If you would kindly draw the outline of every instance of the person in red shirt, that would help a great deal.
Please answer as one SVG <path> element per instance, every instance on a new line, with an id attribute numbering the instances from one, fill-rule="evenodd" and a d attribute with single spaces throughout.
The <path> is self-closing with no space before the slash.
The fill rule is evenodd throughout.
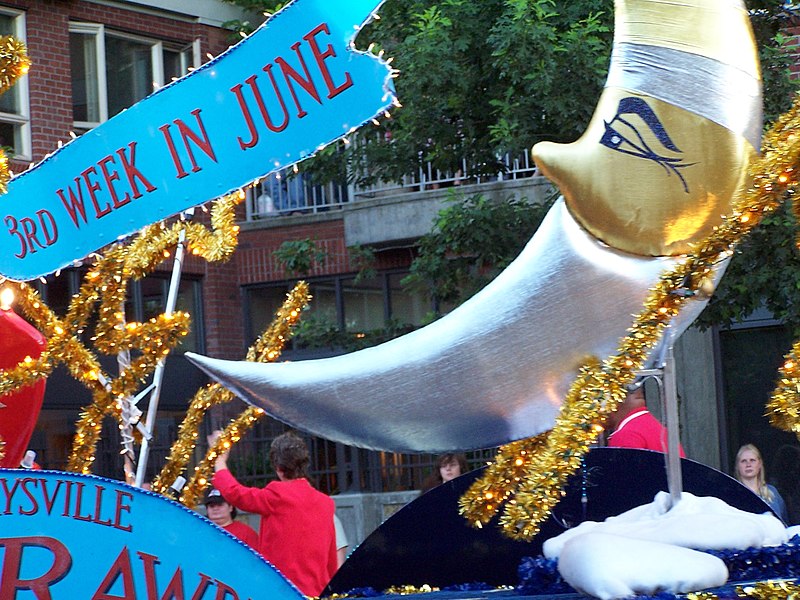
<path id="1" fill-rule="evenodd" d="M 613 431 L 608 435 L 607 442 L 608 447 L 621 447 L 647 449 L 666 453 L 667 447 L 667 430 L 648 410 L 646 406 L 642 381 L 629 387 L 626 398 L 615 413 L 611 414 L 608 419 L 606 428 Z M 682 445 L 679 449 L 681 458 L 686 458 Z"/>
<path id="2" fill-rule="evenodd" d="M 219 456 L 215 463 L 214 487 L 234 506 L 261 516 L 258 547 L 259 552 L 307 596 L 319 596 L 337 570 L 337 553 L 334 520 L 335 505 L 330 497 L 314 489 L 306 478 L 306 472 L 310 459 L 305 441 L 295 433 L 285 432 L 272 442 L 269 455 L 271 463 L 278 477 L 278 481 L 271 481 L 263 488 L 248 487 L 239 483 L 227 467 L 227 453 Z M 219 434 L 215 433 L 208 441 L 213 442 Z"/>
<path id="3" fill-rule="evenodd" d="M 244 523 L 236 520 L 237 509 L 229 504 L 217 489 L 211 489 L 204 502 L 208 519 L 224 529 L 254 549 L 258 549 L 258 535 L 251 527 Z"/>

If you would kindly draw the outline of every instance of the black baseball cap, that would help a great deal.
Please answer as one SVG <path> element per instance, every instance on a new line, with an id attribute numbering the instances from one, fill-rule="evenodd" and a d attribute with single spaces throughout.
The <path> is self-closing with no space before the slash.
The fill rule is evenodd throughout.
<path id="1" fill-rule="evenodd" d="M 226 502 L 225 498 L 224 498 L 219 490 L 212 488 L 207 495 L 204 501 L 204 505 L 214 504 L 218 504 Z"/>

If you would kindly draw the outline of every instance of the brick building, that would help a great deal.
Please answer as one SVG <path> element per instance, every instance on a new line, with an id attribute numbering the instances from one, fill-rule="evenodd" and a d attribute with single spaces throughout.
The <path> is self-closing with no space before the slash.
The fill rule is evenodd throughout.
<path id="1" fill-rule="evenodd" d="M 56 149 L 59 144 L 94 127 L 151 93 L 228 48 L 235 36 L 221 25 L 228 20 L 255 17 L 217 0 L 181 2 L 175 0 L 123 1 L 21 0 L 0 3 L 0 32 L 25 40 L 32 63 L 31 71 L 0 99 L 0 143 L 12 149 L 12 171 L 21 172 Z M 218 353 L 221 346 L 233 357 L 243 344 L 240 324 L 208 322 L 211 343 L 206 346 L 202 314 L 231 314 L 230 310 L 221 310 L 230 299 L 223 292 L 236 277 L 228 266 L 213 267 L 207 274 L 205 264 L 188 259 L 178 305 L 200 318 L 187 339 L 186 348 Z M 45 406 L 30 446 L 37 451 L 42 466 L 64 469 L 79 408 L 91 400 L 86 390 L 60 368 L 49 378 Z M 180 358 L 169 361 L 164 395 L 165 425 L 160 435 L 161 447 L 168 445 L 167 436 L 174 435 L 174 423 L 194 390 L 205 380 Z M 163 311 L 169 274 L 166 270 L 132 286 L 127 309 L 131 319 L 143 319 Z M 36 283 L 49 306 L 62 315 L 81 282 L 82 270 L 76 267 Z M 109 440 L 100 472 L 117 477 L 114 443 Z M 106 357 L 104 366 L 115 372 L 114 357 Z M 213 282 L 207 294 L 202 293 L 203 279 Z"/>
<path id="2" fill-rule="evenodd" d="M 300 176 L 288 185 L 291 207 L 277 211 L 278 220 L 257 212 L 259 192 L 287 175 L 282 173 L 264 181 L 241 209 L 241 245 L 232 261 L 213 265 L 190 257 L 185 260 L 177 308 L 193 314 L 192 332 L 167 360 L 147 477 L 159 471 L 192 395 L 208 380 L 181 356 L 186 349 L 222 358 L 241 359 L 249 345 L 267 324 L 296 278 L 282 270 L 272 253 L 286 240 L 311 238 L 324 256 L 308 274 L 315 300 L 311 313 L 351 332 L 382 328 L 390 318 L 409 326 L 419 325 L 431 306 L 427 299 L 407 294 L 399 284 L 413 256 L 409 241 L 427 230 L 434 210 L 429 206 L 422 219 L 418 206 L 413 209 L 415 230 L 381 236 L 375 265 L 378 275 L 366 283 L 357 283 L 346 246 L 356 243 L 346 232 L 345 208 L 357 190 L 345 190 L 333 201 L 311 197 L 325 192 L 304 184 Z M 232 35 L 221 24 L 242 14 L 221 1 L 25 0 L 0 3 L 0 33 L 12 34 L 26 42 L 33 65 L 28 75 L 0 100 L 0 139 L 13 149 L 12 169 L 20 173 L 75 135 L 82 134 L 230 46 Z M 365 451 L 313 439 L 316 473 L 320 487 L 327 492 L 409 490 L 418 487 L 431 457 L 406 457 Z M 30 445 L 45 468 L 65 469 L 79 411 L 91 401 L 90 393 L 60 366 L 48 379 L 45 404 Z M 131 283 L 125 312 L 130 320 L 144 320 L 165 310 L 171 265 L 167 264 L 145 279 Z M 238 472 L 245 480 L 262 481 L 269 476 L 265 447 L 284 426 L 271 421 L 262 423 L 241 447 Z M 87 267 L 65 269 L 35 283 L 49 306 L 62 316 L 80 286 Z M 121 478 L 120 440 L 115 421 L 107 419 L 93 472 Z M 290 355 L 297 357 L 330 353 L 333 349 L 290 350 Z M 117 373 L 116 356 L 99 356 L 108 373 Z M 219 426 L 221 415 L 216 415 L 207 426 Z M 245 406 L 239 402 L 228 412 L 237 413 Z M 91 338 L 91 323 L 84 336 Z"/>
<path id="3" fill-rule="evenodd" d="M 194 314 L 192 333 L 180 348 L 220 358 L 238 359 L 267 324 L 297 275 L 286 272 L 274 254 L 284 241 L 311 240 L 320 257 L 305 275 L 315 299 L 304 321 L 313 321 L 320 330 L 345 332 L 354 337 L 389 325 L 418 327 L 432 308 L 430 299 L 407 291 L 400 284 L 414 256 L 413 241 L 430 229 L 431 222 L 453 189 L 504 198 L 512 194 L 533 200 L 542 197 L 548 185 L 522 152 L 507 157 L 507 169 L 496 177 L 471 176 L 467 165 L 453 174 L 423 169 L 399 185 L 361 189 L 345 185 L 320 187 L 289 171 L 268 176 L 250 191 L 241 212 L 240 246 L 232 260 L 222 265 L 187 259 L 177 306 Z M 0 0 L 0 34 L 13 34 L 27 42 L 33 63 L 31 73 L 0 99 L 0 142 L 15 149 L 14 169 L 20 172 L 68 139 L 100 123 L 167 82 L 227 48 L 231 35 L 220 27 L 224 21 L 239 16 L 232 7 L 216 0 L 129 0 Z M 797 442 L 769 428 L 760 412 L 771 385 L 769 377 L 790 339 L 787 332 L 766 314 L 729 331 L 688 331 L 677 344 L 680 396 L 691 400 L 681 403 L 682 441 L 690 457 L 725 470 L 740 439 L 748 436 L 770 456 L 780 446 Z M 315 474 L 322 490 L 342 496 L 417 489 L 431 464 L 431 457 L 370 452 L 314 439 Z M 44 410 L 31 444 L 44 467 L 64 468 L 71 447 L 77 411 L 91 400 L 87 391 L 60 368 L 49 378 Z M 169 357 L 149 472 L 158 472 L 190 397 L 206 381 L 178 352 Z M 271 476 L 265 462 L 269 441 L 284 426 L 264 419 L 236 452 L 234 468 L 243 479 L 258 483 Z M 168 267 L 131 286 L 127 310 L 131 319 L 141 320 L 163 311 L 169 277 Z M 81 282 L 81 268 L 67 270 L 38 284 L 50 307 L 63 311 Z M 94 472 L 120 478 L 119 440 L 114 423 L 108 422 Z M 376 276 L 362 282 L 351 249 L 356 245 L 374 250 Z M 324 345 L 314 348 L 289 347 L 285 355 L 293 359 L 323 356 L 336 351 Z M 105 357 L 105 366 L 114 373 L 116 357 Z M 475 466 L 484 456 L 471 455 Z"/>

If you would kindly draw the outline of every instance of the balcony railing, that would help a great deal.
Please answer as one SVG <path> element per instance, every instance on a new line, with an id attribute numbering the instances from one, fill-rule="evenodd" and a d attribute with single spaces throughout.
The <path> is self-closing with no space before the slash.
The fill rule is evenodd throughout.
<path id="1" fill-rule="evenodd" d="M 429 163 L 423 164 L 417 173 L 404 177 L 401 182 L 382 182 L 363 187 L 340 184 L 313 185 L 303 173 L 294 173 L 291 168 L 272 173 L 248 190 L 247 220 L 257 220 L 286 215 L 317 213 L 339 208 L 344 204 L 372 198 L 465 185 L 529 178 L 538 174 L 528 151 L 517 154 L 506 154 L 500 158 L 506 168 L 492 175 L 481 174 L 470 168 L 465 160 L 456 171 L 443 171 L 436 169 Z"/>

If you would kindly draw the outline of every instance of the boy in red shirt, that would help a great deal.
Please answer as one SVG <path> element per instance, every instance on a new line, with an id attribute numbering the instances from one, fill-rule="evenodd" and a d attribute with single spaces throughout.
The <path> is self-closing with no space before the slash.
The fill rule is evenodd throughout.
<path id="1" fill-rule="evenodd" d="M 227 468 L 227 453 L 219 456 L 215 463 L 214 487 L 219 490 L 232 506 L 261 515 L 258 551 L 307 596 L 319 596 L 337 569 L 336 543 L 333 518 L 335 509 L 333 500 L 312 487 L 305 477 L 310 458 L 305 441 L 296 434 L 288 432 L 277 437 L 270 446 L 270 461 L 280 480 L 270 482 L 263 488 L 246 487 L 238 482 Z M 211 443 L 217 439 L 218 433 L 210 438 Z"/>
<path id="2" fill-rule="evenodd" d="M 217 489 L 211 489 L 205 500 L 206 513 L 209 520 L 210 520 L 247 544 L 254 549 L 258 549 L 258 535 L 251 527 L 244 523 L 236 520 L 237 510 L 235 507 L 231 506 Z"/>
<path id="3" fill-rule="evenodd" d="M 609 416 L 607 423 L 607 430 L 611 431 L 607 438 L 607 446 L 612 447 L 621 447 L 645 449 L 666 452 L 667 448 L 667 429 L 647 410 L 642 382 L 628 386 L 628 392 L 626 398 L 616 411 Z M 679 445 L 679 453 L 681 458 L 686 458 L 683 448 Z"/>

